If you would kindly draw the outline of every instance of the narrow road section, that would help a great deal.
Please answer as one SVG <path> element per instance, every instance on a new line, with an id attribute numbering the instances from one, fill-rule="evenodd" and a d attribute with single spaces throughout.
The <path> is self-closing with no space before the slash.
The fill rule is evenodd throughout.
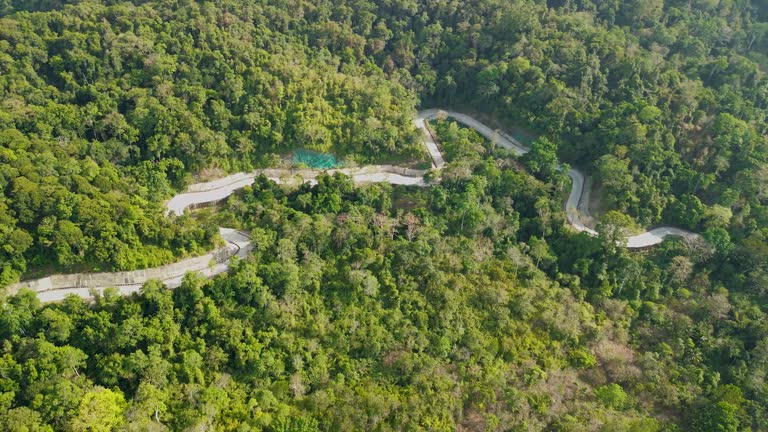
<path id="1" fill-rule="evenodd" d="M 154 279 L 159 280 L 169 287 L 174 288 L 179 286 L 184 275 L 189 272 L 198 272 L 207 277 L 212 277 L 228 270 L 232 257 L 245 258 L 249 252 L 251 243 L 250 236 L 245 233 L 230 228 L 219 228 L 220 234 L 226 242 L 225 246 L 203 256 L 183 260 L 169 265 L 148 269 L 120 272 L 86 273 L 59 275 L 23 282 L 9 286 L 9 294 L 15 294 L 21 288 L 26 288 L 37 292 L 38 298 L 43 302 L 54 302 L 63 300 L 66 295 L 74 294 L 84 298 L 92 298 L 92 291 L 99 292 L 108 287 L 116 287 L 121 295 L 127 295 L 137 291 L 148 281 Z"/>
<path id="2" fill-rule="evenodd" d="M 165 266 L 135 271 L 55 275 L 39 279 L 20 282 L 8 287 L 8 294 L 15 294 L 19 289 L 26 288 L 35 291 L 42 302 L 62 301 L 67 295 L 73 294 L 87 299 L 109 287 L 117 287 L 121 296 L 137 292 L 145 282 L 154 279 L 159 280 L 171 288 L 179 287 L 186 272 L 198 272 L 207 277 L 212 277 L 227 271 L 234 256 L 244 258 L 251 249 L 251 239 L 246 233 L 222 227 L 219 232 L 227 245 L 201 257 L 190 258 Z M 187 209 L 222 201 L 237 191 L 252 184 L 257 176 L 264 174 L 271 180 L 279 184 L 307 182 L 316 183 L 315 178 L 323 172 L 333 173 L 338 171 L 351 176 L 356 183 L 385 182 L 396 185 L 429 186 L 424 180 L 425 170 L 416 170 L 388 165 L 378 165 L 365 167 L 323 171 L 266 169 L 247 173 L 237 173 L 211 182 L 195 184 L 188 187 L 187 192 L 176 195 L 166 203 L 166 214 L 182 215 Z M 496 144 L 522 155 L 528 152 L 528 148 L 504 132 L 493 129 L 468 115 L 448 110 L 430 109 L 420 112 L 414 120 L 415 126 L 421 130 L 425 147 L 432 160 L 432 169 L 441 170 L 446 163 L 433 136 L 427 127 L 426 121 L 443 116 L 449 117 L 473 129 Z M 584 191 L 585 175 L 572 167 L 567 173 L 572 181 L 572 187 L 565 205 L 567 220 L 576 230 L 593 235 L 598 233 L 583 223 L 579 207 Z M 668 236 L 697 237 L 695 233 L 673 227 L 659 227 L 627 238 L 627 248 L 646 248 L 660 243 Z"/>
<path id="3" fill-rule="evenodd" d="M 420 112 L 418 118 L 422 120 L 434 119 L 440 116 L 449 117 L 471 128 L 497 145 L 513 151 L 520 155 L 527 153 L 529 149 L 524 145 L 504 132 L 492 129 L 474 118 L 465 114 L 447 110 L 430 109 Z M 582 220 L 579 208 L 581 204 L 583 209 L 589 203 L 582 203 L 582 197 L 584 193 L 585 176 L 581 171 L 571 167 L 567 173 L 572 181 L 572 187 L 565 205 L 565 209 L 568 221 L 576 230 L 596 236 L 597 232 L 585 224 Z M 627 247 L 633 249 L 646 248 L 659 244 L 668 236 L 679 236 L 687 238 L 697 237 L 699 235 L 683 229 L 674 227 L 662 226 L 627 238 Z M 416 125 L 424 124 L 417 121 Z"/>

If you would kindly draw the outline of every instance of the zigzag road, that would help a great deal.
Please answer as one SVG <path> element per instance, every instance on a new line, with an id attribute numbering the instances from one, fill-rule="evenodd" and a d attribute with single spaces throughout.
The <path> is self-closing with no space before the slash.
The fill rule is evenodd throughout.
<path id="1" fill-rule="evenodd" d="M 496 144 L 511 150 L 521 155 L 527 153 L 528 149 L 514 138 L 504 133 L 492 129 L 470 116 L 460 113 L 446 110 L 430 109 L 419 113 L 418 125 L 423 125 L 425 120 L 436 118 L 440 112 L 473 129 Z M 592 235 L 597 235 L 596 231 L 587 226 L 582 222 L 578 208 L 584 189 L 585 177 L 582 172 L 571 167 L 567 173 L 572 181 L 572 187 L 565 205 L 568 222 L 579 231 L 586 232 Z M 635 249 L 649 247 L 660 243 L 668 236 L 697 237 L 697 234 L 675 227 L 661 226 L 627 238 L 627 247 Z"/>
<path id="2" fill-rule="evenodd" d="M 90 299 L 94 293 L 109 287 L 116 287 L 122 295 L 138 291 L 145 282 L 151 279 L 158 279 L 171 288 L 179 286 L 185 272 L 199 272 L 210 278 L 228 270 L 232 256 L 246 257 L 250 249 L 250 239 L 245 233 L 221 227 L 220 232 L 228 245 L 205 256 L 187 259 L 170 265 L 151 269 L 123 272 L 83 274 L 55 275 L 40 279 L 21 282 L 10 286 L 7 293 L 12 294 L 23 288 L 33 289 L 42 302 L 62 301 L 66 295 L 73 294 Z M 167 213 L 181 215 L 188 208 L 217 202 L 225 199 L 237 190 L 252 184 L 257 176 L 264 174 L 276 183 L 313 182 L 320 171 L 268 170 L 260 170 L 250 173 L 237 173 L 212 182 L 191 185 L 186 192 L 177 195 L 167 202 Z M 429 109 L 419 113 L 414 121 L 416 126 L 423 131 L 423 138 L 434 169 L 440 170 L 445 164 L 444 158 L 425 122 L 441 115 L 446 115 L 475 130 L 498 145 L 520 154 L 526 153 L 528 149 L 512 137 L 489 127 L 468 115 L 447 110 Z M 356 183 L 385 182 L 397 185 L 428 186 L 423 177 L 427 172 L 386 165 L 352 169 L 330 170 L 329 172 L 339 171 L 351 176 Z M 585 176 L 582 172 L 572 168 L 567 173 L 572 180 L 572 187 L 565 206 L 568 221 L 576 230 L 596 235 L 595 231 L 583 223 L 578 208 L 583 192 Z M 628 238 L 627 248 L 644 248 L 659 244 L 666 236 L 694 237 L 698 235 L 675 227 L 659 227 Z"/>

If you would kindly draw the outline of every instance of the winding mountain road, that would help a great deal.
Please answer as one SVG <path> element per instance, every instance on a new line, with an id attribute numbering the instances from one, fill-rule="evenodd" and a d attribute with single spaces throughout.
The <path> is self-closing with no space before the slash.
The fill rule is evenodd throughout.
<path id="1" fill-rule="evenodd" d="M 497 145 L 513 151 L 520 155 L 524 154 L 529 151 L 526 147 L 514 138 L 503 132 L 494 130 L 472 117 L 465 114 L 447 110 L 430 109 L 420 112 L 416 124 L 424 129 L 424 121 L 436 118 L 440 115 L 448 116 L 473 129 Z M 589 227 L 582 221 L 579 206 L 584 191 L 585 177 L 582 172 L 574 168 L 570 168 L 567 174 L 572 179 L 572 187 L 565 205 L 565 209 L 568 221 L 576 230 L 589 233 L 591 235 L 598 235 L 595 230 Z M 675 227 L 662 226 L 627 238 L 627 247 L 633 249 L 646 248 L 660 243 L 668 236 L 679 236 L 689 238 L 698 237 L 698 234 Z"/>
<path id="2" fill-rule="evenodd" d="M 8 287 L 8 293 L 13 294 L 22 288 L 33 289 L 42 302 L 62 301 L 69 293 L 85 298 L 91 298 L 94 292 L 100 292 L 109 287 L 117 287 L 120 294 L 124 295 L 138 291 L 147 280 L 156 279 L 173 288 L 180 285 L 183 275 L 188 272 L 199 272 L 208 278 L 226 272 L 233 256 L 246 257 L 252 244 L 247 234 L 232 229 L 220 228 L 220 233 L 227 245 L 204 256 L 187 259 L 165 266 L 135 271 L 57 275 L 18 283 Z M 210 182 L 190 185 L 187 192 L 176 195 L 166 203 L 166 213 L 180 215 L 190 208 L 222 201 L 238 190 L 253 183 L 255 178 L 262 174 L 279 184 L 305 182 L 313 183 L 321 171 L 265 169 L 247 173 L 238 173 Z M 440 170 L 446 163 L 434 138 L 426 125 L 426 121 L 445 115 L 473 129 L 496 144 L 520 154 L 528 152 L 526 147 L 509 135 L 489 127 L 468 115 L 447 110 L 429 109 L 420 112 L 414 121 L 416 126 L 423 131 L 423 140 L 432 161 L 432 169 Z M 429 186 L 424 180 L 425 170 L 415 170 L 388 165 L 377 165 L 360 168 L 329 170 L 324 172 L 341 172 L 352 177 L 356 183 L 384 182 L 397 185 Z M 597 236 L 597 232 L 582 222 L 579 206 L 584 191 L 585 175 L 572 167 L 567 174 L 572 180 L 572 187 L 565 205 L 567 220 L 576 230 Z M 660 227 L 627 238 L 627 248 L 645 248 L 658 244 L 667 236 L 697 237 L 695 233 L 672 227 Z"/>

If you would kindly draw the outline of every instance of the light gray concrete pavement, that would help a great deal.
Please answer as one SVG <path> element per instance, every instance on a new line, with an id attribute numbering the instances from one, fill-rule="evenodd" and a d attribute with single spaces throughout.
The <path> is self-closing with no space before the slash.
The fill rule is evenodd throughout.
<path id="1" fill-rule="evenodd" d="M 250 238 L 244 233 L 229 228 L 220 228 L 221 235 L 228 242 L 226 246 L 204 256 L 188 259 L 169 265 L 155 268 L 125 272 L 58 275 L 11 285 L 8 292 L 12 294 L 23 288 L 33 289 L 42 302 L 62 301 L 66 295 L 74 294 L 84 298 L 91 298 L 93 292 L 100 292 L 109 287 L 117 287 L 121 295 L 138 291 L 145 282 L 151 279 L 158 279 L 171 289 L 179 286 L 184 275 L 191 271 L 212 277 L 228 270 L 232 256 L 246 257 L 251 246 Z M 189 187 L 187 192 L 176 195 L 166 203 L 167 214 L 182 215 L 187 208 L 221 201 L 245 186 L 253 184 L 255 178 L 262 174 L 279 184 L 298 182 L 316 183 L 315 177 L 322 171 L 265 169 L 247 173 L 238 173 L 210 182 L 194 184 Z M 443 114 L 456 120 L 473 129 L 496 144 L 522 155 L 529 151 L 526 147 L 509 135 L 489 127 L 468 115 L 448 110 L 431 109 L 420 112 L 414 120 L 416 126 L 422 130 L 424 142 L 432 160 L 432 168 L 440 170 L 446 163 L 433 137 L 426 126 L 426 122 Z M 423 179 L 426 171 L 386 165 L 378 165 L 365 167 L 325 171 L 331 173 L 338 171 L 350 175 L 356 183 L 385 182 L 397 185 L 428 186 Z M 565 205 L 567 220 L 576 230 L 596 235 L 596 231 L 582 222 L 580 207 L 585 209 L 583 201 L 585 177 L 579 170 L 571 168 L 567 173 L 572 181 L 572 187 Z M 698 235 L 675 227 L 661 227 L 627 238 L 627 248 L 644 248 L 660 243 L 667 236 L 694 237 Z"/>
<path id="2" fill-rule="evenodd" d="M 205 276 L 212 277 L 227 270 L 233 256 L 244 258 L 250 250 L 250 237 L 245 233 L 230 228 L 219 228 L 220 234 L 226 242 L 225 246 L 203 256 L 186 259 L 164 266 L 147 269 L 119 272 L 85 273 L 54 275 L 44 278 L 17 283 L 8 287 L 8 294 L 15 294 L 20 288 L 26 288 L 35 291 L 42 302 L 61 301 L 67 294 L 76 294 L 84 298 L 92 298 L 91 291 L 101 292 L 108 287 L 117 287 L 120 293 L 125 294 L 137 291 L 148 280 L 156 279 L 173 288 L 179 286 L 184 275 L 188 272 L 199 272 Z"/>
<path id="3" fill-rule="evenodd" d="M 434 117 L 428 117 L 424 114 L 428 112 L 434 112 L 436 117 L 438 110 L 429 110 L 427 111 L 422 111 L 419 116 L 415 120 L 415 124 L 417 128 L 421 129 L 423 140 L 432 161 L 432 168 L 438 169 L 442 168 L 445 164 L 444 158 L 437 145 L 431 132 L 427 126 L 426 121 Z"/>
<path id="4" fill-rule="evenodd" d="M 218 187 L 208 188 L 205 183 L 192 185 L 187 189 L 193 191 L 176 195 L 166 203 L 166 213 L 180 215 L 187 209 L 193 206 L 202 205 L 217 202 L 227 198 L 238 190 L 253 184 L 257 176 L 264 174 L 271 180 L 278 184 L 306 182 L 312 184 L 316 183 L 315 177 L 323 172 L 307 170 L 301 171 L 270 169 L 272 170 L 261 170 L 250 173 L 237 173 L 215 181 Z M 351 176 L 354 182 L 359 183 L 386 182 L 391 184 L 400 185 L 427 186 L 423 178 L 427 171 L 419 170 L 411 170 L 394 166 L 384 165 L 372 170 L 368 167 L 325 171 L 331 173 L 338 171 Z"/>
<path id="5" fill-rule="evenodd" d="M 429 109 L 420 112 L 418 118 L 426 120 L 437 118 L 441 113 L 475 130 L 495 144 L 513 151 L 520 155 L 524 154 L 529 151 L 524 145 L 509 135 L 498 130 L 494 130 L 468 115 L 448 110 Z M 565 205 L 565 209 L 568 222 L 577 230 L 594 236 L 598 233 L 583 222 L 580 208 L 588 210 L 588 202 L 583 202 L 585 177 L 582 172 L 574 168 L 570 168 L 567 174 L 572 179 L 572 187 Z M 679 228 L 666 226 L 653 229 L 627 238 L 627 248 L 646 248 L 660 243 L 668 236 L 695 237 L 699 235 Z M 417 121 L 417 127 L 421 124 Z"/>
<path id="6" fill-rule="evenodd" d="M 661 243 L 667 236 L 677 236 L 687 238 L 695 238 L 700 236 L 698 234 L 679 228 L 667 226 L 658 227 L 634 236 L 628 237 L 627 242 L 627 248 L 644 248 Z"/>

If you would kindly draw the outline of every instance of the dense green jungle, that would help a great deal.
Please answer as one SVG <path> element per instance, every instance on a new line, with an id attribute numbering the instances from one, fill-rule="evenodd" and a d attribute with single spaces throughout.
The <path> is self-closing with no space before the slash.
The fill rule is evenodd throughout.
<path id="1" fill-rule="evenodd" d="M 151 268 L 204 253 L 221 244 L 219 225 L 249 231 L 255 250 L 213 280 L 189 273 L 174 291 L 155 281 L 129 297 L 108 289 L 90 302 L 73 295 L 61 303 L 42 304 L 31 290 L 0 297 L 0 432 L 76 431 L 631 431 L 756 432 L 768 429 L 768 0 L 0 0 L 0 287 L 44 274 Z M 321 175 L 316 185 L 284 186 L 262 177 L 218 206 L 166 217 L 163 202 L 198 180 L 280 165 L 295 148 L 333 154 L 350 167 L 382 163 L 422 166 L 427 157 L 413 118 L 418 110 L 435 106 L 470 113 L 502 129 L 514 128 L 530 135 L 531 152 L 520 158 L 446 117 L 430 123 L 448 161 L 440 182 L 425 188 L 382 184 L 357 185 L 343 174 Z M 567 223 L 562 203 L 571 186 L 558 160 L 590 174 L 598 236 L 576 232 Z M 621 241 L 625 232 L 666 223 L 700 233 L 699 241 L 674 237 L 652 248 L 629 250 Z"/>

